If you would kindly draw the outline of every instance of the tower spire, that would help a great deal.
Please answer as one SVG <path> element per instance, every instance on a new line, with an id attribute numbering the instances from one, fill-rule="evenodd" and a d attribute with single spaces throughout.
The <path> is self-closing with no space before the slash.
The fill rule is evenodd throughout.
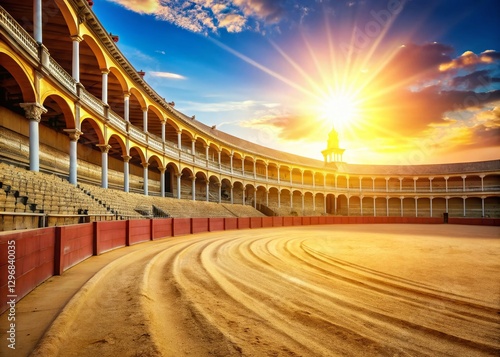
<path id="1" fill-rule="evenodd" d="M 324 157 L 325 164 L 342 162 L 342 156 L 345 150 L 345 149 L 340 148 L 339 141 L 338 133 L 333 126 L 328 136 L 327 147 L 322 153 Z"/>

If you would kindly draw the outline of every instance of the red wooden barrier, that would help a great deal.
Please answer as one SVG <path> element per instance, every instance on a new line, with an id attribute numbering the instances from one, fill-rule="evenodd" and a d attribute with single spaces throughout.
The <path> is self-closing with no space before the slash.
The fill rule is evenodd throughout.
<path id="1" fill-rule="evenodd" d="M 0 313 L 6 311 L 10 306 L 6 304 L 12 299 L 18 301 L 38 285 L 50 277 L 54 275 L 55 233 L 55 227 L 27 230 L 5 234 L 0 236 L 0 276 L 2 276 L 0 290 Z M 9 258 L 15 257 L 14 265 L 15 269 L 15 286 L 10 286 L 13 290 L 9 289 L 8 281 L 9 271 L 13 272 L 9 263 Z M 10 297 L 7 295 L 16 295 L 16 297 Z"/>
<path id="2" fill-rule="evenodd" d="M 127 234 L 127 221 L 104 221 L 100 222 L 93 222 L 94 226 L 94 255 L 98 255 L 104 252 L 121 247 L 126 246 Z"/>
<path id="3" fill-rule="evenodd" d="M 138 219 L 134 220 L 127 220 L 127 238 L 126 245 L 129 246 L 137 243 L 151 240 L 151 220 L 145 219 Z"/>
<path id="4" fill-rule="evenodd" d="M 217 231 L 222 231 L 225 229 L 224 224 L 224 218 L 210 218 L 209 221 L 209 230 L 210 232 Z"/>
<path id="5" fill-rule="evenodd" d="M 237 218 L 238 222 L 238 229 L 246 229 L 250 228 L 250 217 L 239 217 Z"/>
<path id="6" fill-rule="evenodd" d="M 173 218 L 173 236 L 175 236 L 186 235 L 191 234 L 191 218 Z"/>
<path id="7" fill-rule="evenodd" d="M 251 217 L 250 220 L 250 228 L 262 228 L 262 217 Z"/>
<path id="8" fill-rule="evenodd" d="M 55 275 L 60 275 L 69 268 L 92 256 L 94 251 L 94 229 L 92 223 L 55 227 L 56 240 L 55 247 Z"/>
<path id="9" fill-rule="evenodd" d="M 154 240 L 167 237 L 171 237 L 173 236 L 173 232 L 172 223 L 173 219 L 171 218 L 162 218 L 160 219 L 153 219 L 151 220 L 152 224 L 152 239 Z"/>
<path id="10" fill-rule="evenodd" d="M 272 227 L 273 225 L 273 217 L 262 217 L 262 227 Z"/>
<path id="11" fill-rule="evenodd" d="M 289 216 L 287 217 L 283 217 L 283 226 L 293 226 L 293 217 Z"/>
<path id="12" fill-rule="evenodd" d="M 191 233 L 193 234 L 197 233 L 208 232 L 209 230 L 209 219 L 207 218 L 192 218 L 191 221 Z"/>
<path id="13" fill-rule="evenodd" d="M 273 221 L 273 227 L 282 227 L 284 225 L 283 220 L 284 217 L 279 216 L 277 217 L 272 217 Z"/>
<path id="14" fill-rule="evenodd" d="M 234 217 L 235 218 L 229 217 L 231 218 L 224 218 L 224 224 L 225 230 L 233 230 L 238 229 L 238 218 Z"/>

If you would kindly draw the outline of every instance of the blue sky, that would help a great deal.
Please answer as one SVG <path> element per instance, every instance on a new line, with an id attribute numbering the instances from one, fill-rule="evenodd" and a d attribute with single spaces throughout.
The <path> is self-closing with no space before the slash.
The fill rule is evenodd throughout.
<path id="1" fill-rule="evenodd" d="M 191 1 L 127 0 L 99 0 L 94 3 L 93 10 L 107 31 L 120 36 L 118 46 L 135 68 L 146 72 L 145 80 L 168 101 L 174 101 L 178 110 L 208 125 L 258 144 L 318 159 L 326 145 L 328 132 L 335 126 L 345 150 L 344 160 L 351 163 L 418 164 L 500 159 L 500 4 L 495 0 L 407 0 L 338 1 L 334 0 L 195 0 Z"/>

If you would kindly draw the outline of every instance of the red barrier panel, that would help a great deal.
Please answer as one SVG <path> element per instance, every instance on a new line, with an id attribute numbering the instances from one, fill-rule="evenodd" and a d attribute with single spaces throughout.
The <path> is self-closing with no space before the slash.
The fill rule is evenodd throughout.
<path id="1" fill-rule="evenodd" d="M 239 217 L 237 218 L 238 222 L 238 229 L 246 229 L 250 228 L 250 217 Z"/>
<path id="2" fill-rule="evenodd" d="M 173 218 L 173 236 L 178 236 L 191 234 L 191 218 Z"/>
<path id="3" fill-rule="evenodd" d="M 273 217 L 262 217 L 262 227 L 272 227 L 273 225 Z"/>
<path id="4" fill-rule="evenodd" d="M 193 234 L 197 233 L 208 232 L 209 230 L 209 219 L 207 218 L 192 218 L 191 221 L 191 233 Z"/>
<path id="5" fill-rule="evenodd" d="M 300 216 L 293 216 L 292 218 L 293 222 L 293 226 L 301 226 L 302 224 L 302 217 Z"/>
<path id="6" fill-rule="evenodd" d="M 318 225 L 319 223 L 319 218 L 321 217 L 315 216 L 314 217 L 310 217 L 310 224 L 313 225 Z"/>
<path id="7" fill-rule="evenodd" d="M 210 232 L 217 231 L 222 231 L 225 229 L 224 224 L 224 218 L 210 218 L 209 221 L 209 230 Z"/>
<path id="8" fill-rule="evenodd" d="M 306 225 L 311 225 L 311 217 L 302 217 L 302 221 L 301 224 L 305 226 Z"/>
<path id="9" fill-rule="evenodd" d="M 325 216 L 320 216 L 318 219 L 318 224 L 322 225 L 327 224 L 327 217 Z"/>
<path id="10" fill-rule="evenodd" d="M 238 218 L 234 218 L 230 217 L 232 218 L 224 218 L 224 229 L 227 230 L 233 230 L 238 229 Z"/>
<path id="11" fill-rule="evenodd" d="M 293 217 L 289 216 L 285 217 L 283 217 L 283 226 L 293 226 Z"/>
<path id="12" fill-rule="evenodd" d="M 500 219 L 490 218 L 476 218 L 456 217 L 449 217 L 448 222 L 450 224 L 456 224 L 477 225 L 496 226 L 500 226 Z"/>
<path id="13" fill-rule="evenodd" d="M 0 236 L 0 276 L 2 276 L 0 290 L 0 313 L 5 311 L 10 307 L 6 304 L 13 299 L 18 301 L 32 290 L 38 285 L 50 277 L 54 274 L 55 228 L 53 227 L 26 231 L 11 233 Z M 9 270 L 13 270 L 9 266 L 9 253 L 15 254 L 15 286 L 9 286 L 8 283 Z M 7 297 L 9 295 L 16 295 L 16 298 Z"/>
<path id="14" fill-rule="evenodd" d="M 98 255 L 104 252 L 121 247 L 126 246 L 127 232 L 127 221 L 103 221 L 99 222 L 93 222 L 94 226 L 94 255 Z"/>
<path id="15" fill-rule="evenodd" d="M 331 216 L 327 216 L 326 219 L 325 224 L 333 224 L 337 223 L 335 222 L 335 218 L 336 218 L 338 217 Z"/>
<path id="16" fill-rule="evenodd" d="M 262 217 L 251 217 L 250 220 L 250 228 L 262 228 Z"/>
<path id="17" fill-rule="evenodd" d="M 137 243 L 151 240 L 151 223 L 149 219 L 137 219 L 135 220 L 128 220 L 127 233 L 127 246 L 129 246 Z"/>
<path id="18" fill-rule="evenodd" d="M 272 217 L 273 223 L 273 227 L 282 227 L 284 225 L 283 221 L 283 217 L 279 216 L 277 217 Z"/>
<path id="19" fill-rule="evenodd" d="M 172 222 L 173 218 L 162 218 L 160 219 L 152 219 L 152 238 L 153 240 L 166 237 L 172 237 L 173 235 Z"/>
<path id="20" fill-rule="evenodd" d="M 61 275 L 66 270 L 93 255 L 94 233 L 93 223 L 88 223 L 86 224 L 82 224 L 56 227 L 55 263 L 54 275 Z"/>

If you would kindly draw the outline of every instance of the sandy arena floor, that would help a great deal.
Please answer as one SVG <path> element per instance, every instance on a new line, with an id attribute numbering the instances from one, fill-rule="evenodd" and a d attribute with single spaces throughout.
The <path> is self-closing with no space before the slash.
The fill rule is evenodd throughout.
<path id="1" fill-rule="evenodd" d="M 97 272 L 77 293 L 59 314 L 34 351 L 33 356 L 195 356 L 443 356 L 500 356 L 500 228 L 450 225 L 350 225 L 318 226 L 232 231 L 174 238 L 134 246 L 134 251 L 114 260 Z M 76 276 L 83 263 L 67 271 Z M 56 284 L 64 284 L 64 274 Z M 28 299 L 24 303 L 37 304 Z"/>

